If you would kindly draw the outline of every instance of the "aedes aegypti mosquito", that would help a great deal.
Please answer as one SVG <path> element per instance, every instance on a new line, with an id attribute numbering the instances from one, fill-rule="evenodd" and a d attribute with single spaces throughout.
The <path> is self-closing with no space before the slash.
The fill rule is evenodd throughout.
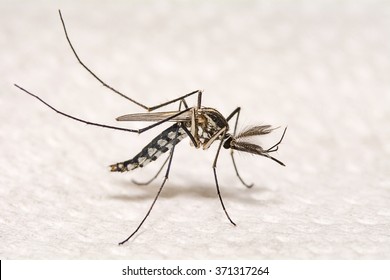
<path id="1" fill-rule="evenodd" d="M 165 122 L 174 122 L 174 124 L 159 134 L 132 159 L 110 165 L 110 171 L 115 172 L 124 172 L 143 167 L 163 154 L 170 150 L 169 155 L 155 176 L 145 183 L 133 182 L 140 185 L 146 185 L 152 182 L 160 173 L 164 167 L 168 163 L 164 179 L 153 201 L 146 214 L 135 230 L 126 239 L 118 244 L 122 245 L 135 235 L 148 217 L 164 186 L 169 174 L 173 156 L 176 145 L 188 135 L 191 144 L 196 148 L 208 149 L 215 141 L 220 140 L 218 148 L 212 165 L 217 193 L 224 212 L 231 224 L 236 225 L 230 217 L 225 207 L 220 191 L 216 170 L 219 154 L 222 146 L 226 149 L 230 149 L 231 158 L 237 176 L 244 186 L 250 188 L 254 184 L 247 184 L 239 174 L 235 161 L 233 151 L 236 150 L 266 157 L 284 166 L 282 162 L 270 155 L 277 150 L 284 137 L 287 127 L 285 128 L 281 137 L 277 143 L 267 149 L 247 141 L 252 137 L 268 134 L 274 130 L 270 125 L 258 125 L 250 127 L 239 133 L 236 132 L 241 108 L 237 107 L 226 119 L 217 109 L 202 106 L 202 91 L 198 90 L 194 91 L 172 100 L 155 106 L 149 107 L 128 97 L 104 82 L 83 63 L 76 52 L 70 40 L 61 12 L 58 11 L 67 42 L 79 63 L 96 79 L 104 86 L 129 101 L 148 111 L 147 113 L 128 114 L 118 117 L 116 121 L 149 121 L 154 123 L 141 129 L 131 129 L 90 122 L 59 111 L 36 95 L 16 84 L 17 88 L 37 99 L 51 109 L 60 114 L 76 121 L 95 126 L 140 134 Z M 178 111 L 156 112 L 150 112 L 176 102 L 180 102 Z M 188 107 L 186 98 L 197 94 L 197 104 L 193 107 Z M 233 133 L 229 133 L 229 121 L 235 116 L 235 123 Z"/>

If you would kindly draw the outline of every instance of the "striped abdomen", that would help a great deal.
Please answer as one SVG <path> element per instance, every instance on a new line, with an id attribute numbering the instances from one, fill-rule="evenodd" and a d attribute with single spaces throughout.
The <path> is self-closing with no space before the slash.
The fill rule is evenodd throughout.
<path id="1" fill-rule="evenodd" d="M 180 127 L 178 123 L 176 123 L 165 130 L 159 135 L 151 141 L 148 145 L 144 147 L 140 153 L 136 155 L 133 159 L 111 165 L 110 166 L 112 172 L 123 172 L 132 170 L 137 168 L 141 168 L 145 166 L 152 161 L 154 161 L 162 154 L 170 150 L 175 145 L 187 136 L 187 133 Z"/>

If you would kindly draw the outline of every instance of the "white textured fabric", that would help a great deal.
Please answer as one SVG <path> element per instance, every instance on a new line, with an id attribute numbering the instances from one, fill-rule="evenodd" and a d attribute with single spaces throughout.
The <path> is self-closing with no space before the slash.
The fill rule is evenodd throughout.
<path id="1" fill-rule="evenodd" d="M 0 259 L 85 259 L 237 259 L 245 258 L 294 259 L 374 259 L 390 257 L 390 12 L 389 1 L 115 1 L 65 1 L 0 1 L 1 148 L 0 172 Z M 147 180 L 157 171 L 163 159 L 140 170 L 123 174 L 110 173 L 107 165 L 133 157 L 156 135 L 163 130 L 163 126 L 141 135 L 90 127 L 62 117 L 14 87 L 13 83 L 19 83 L 60 110 L 91 121 L 116 125 L 115 117 L 128 113 L 143 112 L 140 108 L 110 92 L 95 80 L 78 64 L 65 39 L 56 10 L 62 9 L 70 36 L 81 58 L 103 80 L 140 102 L 152 106 L 197 89 L 204 90 L 203 105 L 216 108 L 226 116 L 238 106 L 242 106 L 239 127 L 253 124 L 270 124 L 289 128 L 276 156 L 288 166 L 282 167 L 267 158 L 237 154 L 237 164 L 245 180 L 256 183 L 252 189 L 246 189 L 235 176 L 228 151 L 222 149 L 217 168 L 225 206 L 238 227 L 233 227 L 226 219 L 217 196 L 211 167 L 217 144 L 207 151 L 195 150 L 186 139 L 177 146 L 169 179 L 149 218 L 134 239 L 123 246 L 116 245 L 133 231 L 146 213 L 162 181 L 162 175 L 151 186 L 135 186 L 130 179 Z M 277 141 L 282 133 L 281 128 L 260 141 L 265 147 Z M 143 124 L 119 124 L 139 128 Z"/>

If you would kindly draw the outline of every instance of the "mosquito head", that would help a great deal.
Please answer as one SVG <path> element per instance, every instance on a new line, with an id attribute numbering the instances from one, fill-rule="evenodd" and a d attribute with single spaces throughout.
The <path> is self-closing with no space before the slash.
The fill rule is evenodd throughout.
<path id="1" fill-rule="evenodd" d="M 227 135 L 226 139 L 223 145 L 225 149 L 231 149 L 235 150 L 263 156 L 269 158 L 274 161 L 281 165 L 285 166 L 285 164 L 277 159 L 271 156 L 270 153 L 278 151 L 278 146 L 282 141 L 284 137 L 287 127 L 285 128 L 283 133 L 279 141 L 271 147 L 267 149 L 265 149 L 260 146 L 253 143 L 247 141 L 246 139 L 255 136 L 259 136 L 271 133 L 275 129 L 268 125 L 264 125 L 262 126 L 254 126 L 247 129 L 243 131 L 236 135 Z"/>

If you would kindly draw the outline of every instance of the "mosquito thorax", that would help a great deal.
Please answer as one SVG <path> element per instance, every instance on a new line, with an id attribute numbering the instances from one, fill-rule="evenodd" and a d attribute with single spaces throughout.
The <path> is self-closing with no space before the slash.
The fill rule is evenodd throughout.
<path id="1" fill-rule="evenodd" d="M 226 127 L 227 131 L 229 127 L 228 123 L 225 118 L 220 112 L 213 108 L 211 108 L 205 107 L 200 110 L 201 115 L 205 118 L 206 118 L 206 121 L 210 127 L 221 128 Z"/>
<path id="2" fill-rule="evenodd" d="M 197 119 L 196 128 L 199 141 L 202 143 L 204 149 L 207 149 L 215 140 L 220 139 L 222 135 L 221 133 L 221 129 L 224 129 L 226 132 L 229 128 L 228 123 L 224 116 L 220 112 L 215 109 L 206 107 L 203 107 L 197 110 Z"/>

